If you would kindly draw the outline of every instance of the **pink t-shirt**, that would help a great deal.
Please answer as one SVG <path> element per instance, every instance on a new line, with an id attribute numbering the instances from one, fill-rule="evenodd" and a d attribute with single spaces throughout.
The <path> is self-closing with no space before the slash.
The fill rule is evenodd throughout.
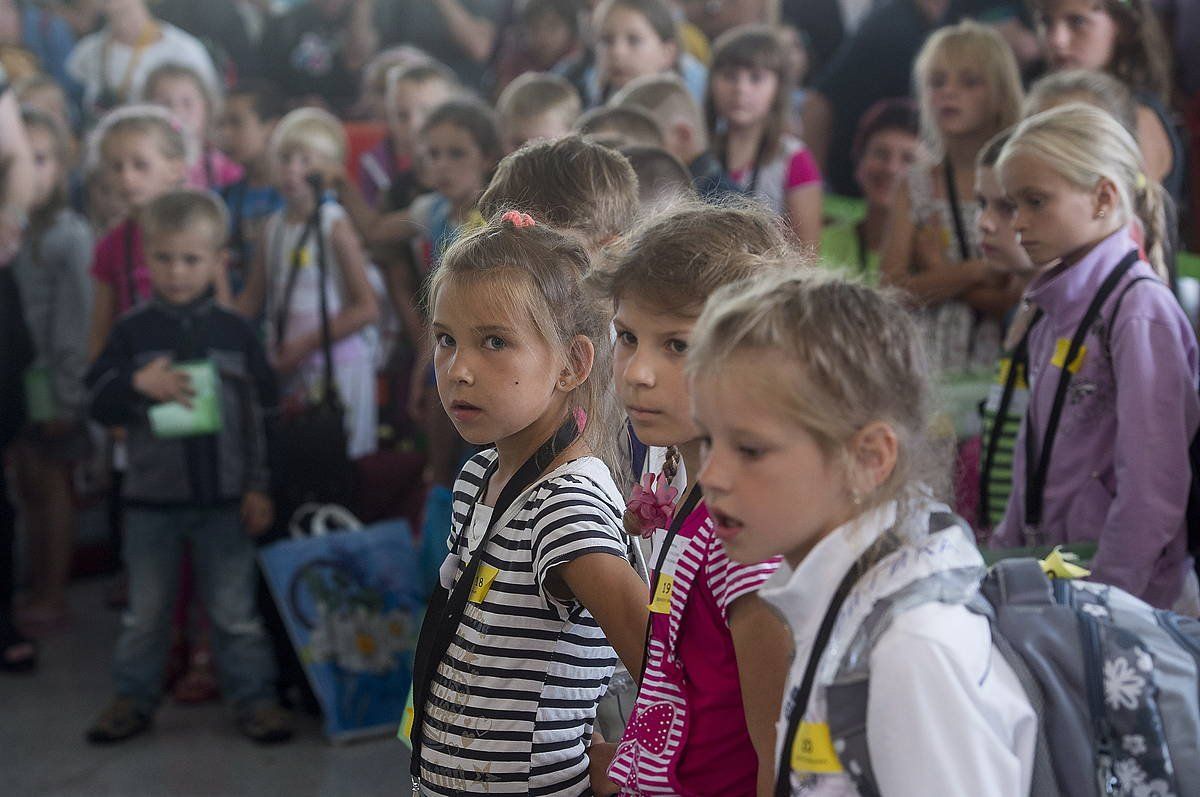
<path id="1" fill-rule="evenodd" d="M 241 180 L 244 175 L 244 168 L 215 147 L 208 146 L 205 150 L 203 156 L 195 163 L 190 166 L 187 175 L 187 186 L 194 188 L 218 191 Z"/>
<path id="2" fill-rule="evenodd" d="M 728 623 L 728 609 L 739 597 L 755 592 L 777 568 L 778 560 L 746 567 L 730 561 L 716 536 L 705 504 L 701 501 L 683 523 L 666 561 L 676 561 L 669 614 L 653 613 L 645 673 L 634 709 L 609 770 L 610 777 L 622 787 L 622 794 L 721 795 L 754 797 L 758 762 L 746 726 L 735 651 Z M 656 551 L 653 566 L 657 567 L 662 554 Z"/>
<path id="3" fill-rule="evenodd" d="M 142 248 L 142 236 L 139 225 L 132 219 L 127 219 L 104 236 L 95 246 L 91 274 L 96 281 L 111 287 L 117 300 L 117 315 L 123 314 L 151 296 L 152 287 Z"/>

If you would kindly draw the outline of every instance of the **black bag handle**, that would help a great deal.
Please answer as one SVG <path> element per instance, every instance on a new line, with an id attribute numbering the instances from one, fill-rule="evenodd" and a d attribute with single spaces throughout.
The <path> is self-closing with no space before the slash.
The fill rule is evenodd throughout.
<path id="1" fill-rule="evenodd" d="M 788 724 L 781 748 L 776 775 L 775 797 L 789 797 L 791 790 L 791 753 L 795 738 L 810 699 L 820 661 L 829 641 L 842 606 L 856 583 L 881 559 L 898 549 L 901 543 L 894 531 L 889 530 L 865 551 L 849 569 L 838 586 L 831 599 L 813 643 L 801 683 L 787 720 Z"/>
<path id="2" fill-rule="evenodd" d="M 1009 366 L 998 407 L 997 406 L 984 450 L 984 456 L 980 471 L 980 494 L 981 498 L 978 511 L 978 517 L 981 527 L 987 528 L 993 524 L 988 505 L 988 488 L 990 481 L 990 476 L 1004 430 L 1005 422 L 1020 376 L 1024 374 L 1028 383 L 1028 341 L 1031 330 L 1042 318 L 1044 311 L 1038 307 L 1020 340 L 1010 355 Z"/>
<path id="3" fill-rule="evenodd" d="M 438 586 L 431 597 L 419 634 L 413 669 L 413 721 L 410 736 L 411 744 L 410 771 L 414 784 L 419 782 L 421 739 L 430 685 L 458 630 L 488 542 L 497 523 L 507 512 L 515 500 L 530 487 L 558 456 L 579 437 L 579 428 L 574 418 L 569 418 L 514 474 L 499 495 L 486 530 L 451 590 Z M 461 527 L 461 534 L 465 535 L 471 526 L 476 506 L 483 498 L 497 466 L 494 462 L 485 474 L 480 489 Z"/>
<path id="4" fill-rule="evenodd" d="M 1075 360 L 1090 329 L 1098 317 L 1105 302 L 1112 294 L 1121 280 L 1140 259 L 1139 251 L 1135 249 L 1130 251 L 1102 283 L 1087 309 L 1071 340 L 1063 362 L 1039 457 L 1033 438 L 1031 420 L 1032 405 L 1026 412 L 1025 452 L 1026 458 L 1025 467 L 1026 487 L 1024 520 L 1026 533 L 1035 532 L 1042 519 L 1044 507 L 1044 491 L 1054 443 L 1072 376 L 1070 366 Z"/>

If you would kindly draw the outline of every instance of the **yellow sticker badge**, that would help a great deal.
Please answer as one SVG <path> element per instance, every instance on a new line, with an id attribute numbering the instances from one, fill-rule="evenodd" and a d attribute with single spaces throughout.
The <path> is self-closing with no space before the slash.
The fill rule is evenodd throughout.
<path id="1" fill-rule="evenodd" d="M 415 717 L 414 696 L 413 688 L 410 687 L 403 716 L 397 734 L 397 738 L 408 746 L 411 751 L 412 745 L 412 734 Z"/>
<path id="2" fill-rule="evenodd" d="M 1051 361 L 1052 365 L 1060 369 L 1066 369 L 1072 374 L 1077 374 L 1083 363 L 1087 351 L 1087 347 L 1082 345 L 1073 361 L 1067 366 L 1066 360 L 1070 347 L 1071 340 L 1065 338 L 1061 338 L 1056 341 L 1054 356 Z"/>
<path id="3" fill-rule="evenodd" d="M 673 575 L 662 574 L 659 579 L 656 590 L 648 607 L 652 613 L 665 614 L 670 614 L 670 602 L 675 580 Z"/>
<path id="4" fill-rule="evenodd" d="M 801 722 L 793 741 L 791 756 L 791 764 L 793 771 L 800 773 L 834 774 L 842 772 L 843 768 L 835 752 L 828 724 Z"/>
<path id="5" fill-rule="evenodd" d="M 493 584 L 500 571 L 496 568 L 486 564 L 481 563 L 470 593 L 469 598 L 470 602 L 475 603 L 481 603 Z"/>

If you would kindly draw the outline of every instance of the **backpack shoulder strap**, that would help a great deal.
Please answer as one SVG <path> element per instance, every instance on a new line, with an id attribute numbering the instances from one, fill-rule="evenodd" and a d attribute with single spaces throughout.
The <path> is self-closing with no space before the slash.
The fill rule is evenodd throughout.
<path id="1" fill-rule="evenodd" d="M 1165 288 L 1170 288 L 1156 277 L 1146 276 L 1140 276 L 1131 280 L 1121 289 L 1113 303 L 1105 333 L 1105 351 L 1111 360 L 1111 346 L 1113 330 L 1123 302 L 1130 289 L 1138 283 L 1148 281 L 1160 284 Z"/>

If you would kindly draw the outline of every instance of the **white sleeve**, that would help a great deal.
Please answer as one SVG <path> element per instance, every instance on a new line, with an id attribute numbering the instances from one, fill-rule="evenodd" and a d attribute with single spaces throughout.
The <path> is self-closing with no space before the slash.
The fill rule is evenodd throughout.
<path id="1" fill-rule="evenodd" d="M 880 792 L 891 797 L 925 797 L 931 794 L 969 794 L 975 797 L 1022 797 L 1029 794 L 1037 718 L 1013 672 L 993 646 L 987 621 L 962 607 L 937 603 L 919 607 L 900 616 L 874 647 L 871 657 L 871 687 L 868 705 L 868 745 Z"/>

